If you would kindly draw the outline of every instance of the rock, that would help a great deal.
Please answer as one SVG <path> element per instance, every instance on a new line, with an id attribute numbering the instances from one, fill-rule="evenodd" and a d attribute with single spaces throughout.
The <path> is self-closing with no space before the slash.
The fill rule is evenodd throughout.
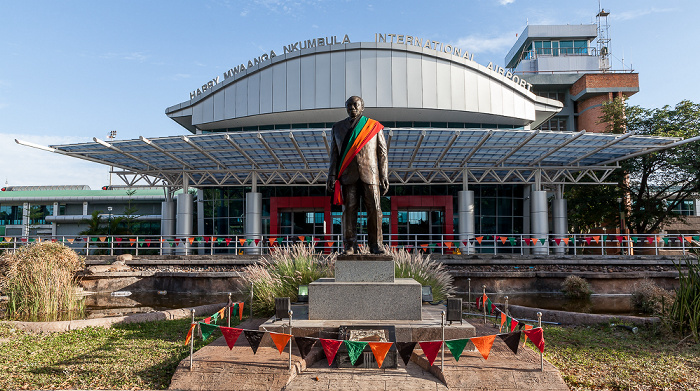
<path id="1" fill-rule="evenodd" d="M 122 261 L 122 263 L 133 260 L 133 255 L 131 254 L 123 254 L 118 256 L 117 255 L 116 262 L 114 263 Z"/>
<path id="2" fill-rule="evenodd" d="M 108 270 L 110 272 L 126 272 L 131 271 L 131 268 L 129 266 L 123 265 L 117 265 L 113 264 L 112 266 L 111 264 Z"/>
<path id="3" fill-rule="evenodd" d="M 112 266 L 124 266 L 126 265 L 125 261 L 119 260 L 112 262 Z"/>
<path id="4" fill-rule="evenodd" d="M 96 266 L 91 266 L 87 268 L 88 272 L 92 274 L 99 273 L 103 273 L 109 271 L 111 265 L 94 265 Z"/>

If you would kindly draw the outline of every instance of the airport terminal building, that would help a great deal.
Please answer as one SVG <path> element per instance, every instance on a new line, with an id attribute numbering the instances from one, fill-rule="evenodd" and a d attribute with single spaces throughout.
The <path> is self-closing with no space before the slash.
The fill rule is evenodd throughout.
<path id="1" fill-rule="evenodd" d="M 52 146 L 51 151 L 108 165 L 129 186 L 161 186 L 167 189 L 161 212 L 161 234 L 174 237 L 239 235 L 256 239 L 254 246 L 265 246 L 266 238 L 318 237 L 328 239 L 341 233 L 341 210 L 325 192 L 331 125 L 347 116 L 343 105 L 348 97 L 356 94 L 365 100 L 365 115 L 382 122 L 388 146 L 390 190 L 382 200 L 385 242 L 398 246 L 416 246 L 453 240 L 462 252 L 490 252 L 502 243 L 476 244 L 476 236 L 525 234 L 544 239 L 532 248 L 535 253 L 546 253 L 552 248 L 548 238 L 567 235 L 566 202 L 562 197 L 562 186 L 576 183 L 603 184 L 621 159 L 671 146 L 677 139 L 601 133 L 595 117 L 603 101 L 638 92 L 637 73 L 610 71 L 601 60 L 601 51 L 595 47 L 596 25 L 575 26 L 528 26 L 507 55 L 504 67 L 488 61 L 480 62 L 466 50 L 422 37 L 393 33 L 376 33 L 371 42 L 355 42 L 350 35 L 318 37 L 298 41 L 232 67 L 183 96 L 187 100 L 167 108 L 164 113 L 183 127 L 183 136 L 106 141 L 95 139 L 94 143 Z M 358 232 L 366 232 L 361 214 Z"/>

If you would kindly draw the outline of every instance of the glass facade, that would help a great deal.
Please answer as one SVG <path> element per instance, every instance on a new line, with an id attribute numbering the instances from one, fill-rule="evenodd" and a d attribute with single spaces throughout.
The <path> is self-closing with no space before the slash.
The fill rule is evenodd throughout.
<path id="1" fill-rule="evenodd" d="M 528 52 L 526 54 L 525 59 L 532 59 L 539 55 L 549 56 L 572 55 L 589 55 L 588 40 L 540 40 L 538 41 L 533 41 Z"/>

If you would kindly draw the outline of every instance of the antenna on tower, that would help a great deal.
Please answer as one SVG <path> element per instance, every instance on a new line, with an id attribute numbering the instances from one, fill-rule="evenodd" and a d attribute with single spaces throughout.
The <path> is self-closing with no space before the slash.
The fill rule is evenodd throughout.
<path id="1" fill-rule="evenodd" d="M 597 47 L 599 59 L 599 67 L 602 72 L 606 72 L 610 70 L 610 42 L 608 16 L 611 14 L 600 6 L 600 0 L 599 2 L 599 11 L 596 17 L 598 29 L 597 30 Z"/>

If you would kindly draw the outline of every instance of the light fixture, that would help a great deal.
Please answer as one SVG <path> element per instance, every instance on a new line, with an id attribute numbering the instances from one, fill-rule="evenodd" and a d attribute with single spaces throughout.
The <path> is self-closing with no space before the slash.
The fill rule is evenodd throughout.
<path id="1" fill-rule="evenodd" d="M 301 285 L 298 287 L 298 291 L 297 302 L 307 303 L 308 301 L 308 285 Z"/>
<path id="2" fill-rule="evenodd" d="M 430 286 L 422 286 L 422 301 L 425 302 L 432 302 L 433 300 L 432 287 Z"/>

